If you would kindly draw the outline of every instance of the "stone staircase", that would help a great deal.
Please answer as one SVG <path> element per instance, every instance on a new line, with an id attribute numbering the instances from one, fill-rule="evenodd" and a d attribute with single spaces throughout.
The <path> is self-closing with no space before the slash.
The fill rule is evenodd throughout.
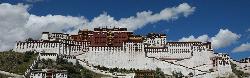
<path id="1" fill-rule="evenodd" d="M 5 75 L 10 76 L 10 78 L 12 78 L 12 77 L 15 78 L 25 78 L 25 76 L 23 75 L 19 75 L 17 74 L 4 71 L 1 71 L 0 69 L 0 74 L 1 74 Z"/>
<path id="2" fill-rule="evenodd" d="M 188 60 L 192 59 L 190 58 L 192 57 L 188 58 L 187 58 L 179 60 L 174 61 L 175 63 L 178 62 Z"/>
<path id="3" fill-rule="evenodd" d="M 192 77 L 193 77 L 196 78 L 194 77 L 205 75 L 209 73 L 213 73 L 209 71 L 203 71 L 198 69 L 192 68 L 182 65 L 173 63 L 173 62 L 166 61 L 155 58 L 152 59 L 154 59 L 166 62 L 173 65 L 183 67 L 187 69 L 193 70 L 196 71 L 194 70 L 201 72 L 201 73 L 191 76 Z M 203 66 L 205 65 L 199 65 L 201 66 L 196 66 L 198 67 Z M 150 56 L 150 58 L 151 58 L 151 57 Z"/>
<path id="4" fill-rule="evenodd" d="M 197 70 L 201 72 L 206 72 L 208 71 L 204 71 L 197 69 L 191 68 L 180 64 L 176 64 L 172 62 L 167 61 L 158 59 L 159 58 L 152 58 L 154 59 L 166 62 L 170 64 L 183 67 L 189 69 L 193 70 Z M 151 58 L 151 57 L 150 56 L 150 58 Z"/>
<path id="5" fill-rule="evenodd" d="M 200 65 L 192 67 L 192 68 L 196 68 L 207 65 L 208 64 L 203 64 L 201 65 Z"/>
<path id="6" fill-rule="evenodd" d="M 38 62 L 40 58 L 40 54 L 39 54 L 36 59 L 35 59 L 31 65 L 29 65 L 29 67 L 25 72 L 24 76 L 27 77 L 29 77 L 31 73 L 31 69 L 32 71 L 33 69 Z"/>
<path id="7" fill-rule="evenodd" d="M 116 76 L 112 74 L 114 73 L 110 73 L 109 71 L 98 70 L 100 69 L 95 68 L 93 64 L 91 64 L 87 61 L 86 60 L 76 59 L 79 63 L 81 65 L 87 69 L 96 73 L 97 73 L 110 76 L 114 77 Z"/>
<path id="8" fill-rule="evenodd" d="M 217 70 L 215 71 L 213 71 L 209 72 L 211 71 L 207 72 L 206 72 L 199 74 L 191 76 L 193 78 L 200 77 L 198 76 L 203 76 L 207 74 L 213 73 L 213 72 L 217 72 Z"/>
<path id="9" fill-rule="evenodd" d="M 79 63 L 81 65 L 89 70 L 94 72 L 97 73 L 106 75 L 113 76 L 113 74 L 108 72 L 109 71 L 98 70 L 100 69 L 95 68 L 93 64 L 90 64 L 87 60 L 83 59 L 84 60 L 77 58 L 76 59 Z M 80 56 L 86 53 L 87 52 L 83 52 L 81 53 L 80 53 L 74 56 L 77 56 L 75 57 Z"/>
<path id="10" fill-rule="evenodd" d="M 190 65 L 186 63 L 192 62 L 196 62 L 198 61 L 194 61 L 194 58 L 187 58 L 189 59 L 185 59 L 173 62 L 176 64 L 182 65 L 186 65 L 186 67 L 192 68 L 196 68 L 208 65 L 210 65 L 210 61 L 209 63 L 207 59 L 206 61 L 208 62 L 201 62 L 195 63 L 192 65 L 193 64 Z M 195 59 L 195 60 L 196 60 L 197 59 Z"/>

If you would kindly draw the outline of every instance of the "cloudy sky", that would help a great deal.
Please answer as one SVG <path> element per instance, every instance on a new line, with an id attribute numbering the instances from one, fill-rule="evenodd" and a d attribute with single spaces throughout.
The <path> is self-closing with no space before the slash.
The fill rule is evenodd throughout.
<path id="1" fill-rule="evenodd" d="M 25 40 L 30 37 L 32 38 L 39 39 L 42 31 L 55 32 L 61 32 L 73 34 L 80 29 L 88 28 L 91 29 L 95 27 L 111 26 L 122 27 L 126 27 L 137 34 L 145 35 L 150 32 L 164 33 L 168 35 L 167 39 L 170 41 L 203 41 L 201 42 L 210 41 L 216 53 L 219 52 L 228 53 L 232 58 L 237 59 L 248 57 L 250 57 L 250 1 L 245 0 L 235 2 L 231 1 L 211 1 L 213 0 L 205 1 L 185 1 L 163 0 L 155 1 L 133 0 L 123 1 L 125 0 L 105 0 L 101 1 L 97 0 L 73 0 L 75 1 L 67 0 L 0 0 L 0 51 L 8 50 L 13 48 L 15 41 Z"/>

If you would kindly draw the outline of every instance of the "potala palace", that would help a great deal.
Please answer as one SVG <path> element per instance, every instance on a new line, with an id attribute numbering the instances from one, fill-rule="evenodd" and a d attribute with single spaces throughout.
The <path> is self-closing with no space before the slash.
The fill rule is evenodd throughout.
<path id="1" fill-rule="evenodd" d="M 132 69 L 145 70 L 156 70 L 154 69 L 159 68 L 165 73 L 163 74 L 172 75 L 172 72 L 181 72 L 185 76 L 195 78 L 206 78 L 225 77 L 229 77 L 230 74 L 233 74 L 232 69 L 232 64 L 236 64 L 238 66 L 236 68 L 247 73 L 250 73 L 250 58 L 247 58 L 240 61 L 236 61 L 232 60 L 228 54 L 214 52 L 210 42 L 171 42 L 167 40 L 167 35 L 158 33 L 149 33 L 145 36 L 137 35 L 130 31 L 125 28 L 117 28 L 99 27 L 101 28 L 87 29 L 79 30 L 78 34 L 72 35 L 61 33 L 57 33 L 43 32 L 41 38 L 37 40 L 29 39 L 22 41 L 17 41 L 15 45 L 14 51 L 19 52 L 33 51 L 41 53 L 41 58 L 50 58 L 52 59 L 58 56 L 62 56 L 66 59 L 73 62 L 77 61 L 84 67 L 94 72 L 112 76 L 113 77 L 123 77 L 132 78 L 136 75 L 132 73 L 111 73 L 107 71 L 100 70 L 94 67 L 100 65 L 109 68 L 124 68 L 128 70 L 132 68 Z M 192 76 L 189 74 L 192 73 Z"/>

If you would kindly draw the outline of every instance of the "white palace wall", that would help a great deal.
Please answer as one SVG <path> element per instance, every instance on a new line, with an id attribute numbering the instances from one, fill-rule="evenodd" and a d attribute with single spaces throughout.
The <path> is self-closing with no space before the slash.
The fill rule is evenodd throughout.
<path id="1" fill-rule="evenodd" d="M 15 48 L 13 50 L 17 52 L 19 52 L 33 51 L 40 52 L 53 53 L 62 54 L 71 55 L 73 53 L 77 53 L 83 51 L 87 51 L 88 49 L 87 45 L 88 46 L 89 45 L 88 42 L 79 42 L 67 40 L 51 41 L 40 41 L 36 40 L 38 41 L 30 41 L 18 42 L 15 44 Z"/>
<path id="2" fill-rule="evenodd" d="M 81 56 L 77 56 L 77 58 L 84 60 L 87 60 L 89 64 L 91 64 L 97 66 L 97 65 L 104 66 L 110 68 L 115 68 L 115 67 L 128 69 L 133 68 L 143 70 L 149 69 L 154 70 L 158 67 L 162 69 L 163 70 L 165 74 L 172 74 L 172 70 L 173 72 L 174 70 L 183 72 L 184 75 L 188 75 L 191 72 L 198 74 L 202 73 L 202 72 L 195 70 L 189 69 L 181 66 L 177 66 L 157 59 L 148 58 L 145 56 L 145 52 L 123 52 L 125 51 L 117 52 L 112 52 L 104 51 L 106 52 L 98 51 L 94 51 L 92 52 L 90 51 Z"/>
<path id="3" fill-rule="evenodd" d="M 194 54 L 194 52 L 201 52 L 208 51 L 208 50 L 205 45 L 202 44 L 204 43 L 196 42 L 190 43 L 189 41 L 188 43 L 182 42 L 168 42 L 166 46 L 167 47 L 146 47 L 146 53 L 147 57 L 152 57 L 166 59 L 170 59 L 168 60 L 173 59 L 171 60 L 184 59 L 191 58 Z"/>
<path id="4" fill-rule="evenodd" d="M 140 52 L 144 52 L 144 47 L 143 43 L 139 43 L 127 42 L 126 44 L 125 42 L 125 46 L 123 43 L 124 49 L 125 47 L 124 51 L 129 52 L 138 52 L 136 51 Z"/>
<path id="5" fill-rule="evenodd" d="M 40 55 L 40 59 L 45 59 L 45 60 L 49 59 L 56 60 L 58 55 L 57 53 L 40 53 L 39 57 Z"/>
<path id="6" fill-rule="evenodd" d="M 44 51 L 48 53 L 59 53 L 59 49 L 61 46 L 62 48 L 61 43 L 53 42 L 54 43 L 39 42 L 33 42 L 29 41 L 31 42 L 17 42 L 15 46 L 14 51 L 21 52 L 31 51 L 35 51 L 39 52 Z"/>
<path id="7" fill-rule="evenodd" d="M 221 53 L 217 54 L 214 55 L 220 58 L 217 60 L 217 67 L 216 65 L 218 72 L 219 70 L 219 75 L 222 76 L 227 76 L 231 74 L 232 72 L 231 64 L 230 63 L 230 59 L 229 55 Z"/>
<path id="8" fill-rule="evenodd" d="M 165 59 L 168 60 L 166 59 L 171 60 L 183 59 L 190 58 L 191 57 L 191 53 L 187 52 L 146 52 L 147 57 L 153 57 L 161 59 Z"/>
<path id="9" fill-rule="evenodd" d="M 165 37 L 161 38 L 146 38 L 145 42 L 143 42 L 149 45 L 146 47 L 163 47 L 166 43 L 167 41 Z"/>

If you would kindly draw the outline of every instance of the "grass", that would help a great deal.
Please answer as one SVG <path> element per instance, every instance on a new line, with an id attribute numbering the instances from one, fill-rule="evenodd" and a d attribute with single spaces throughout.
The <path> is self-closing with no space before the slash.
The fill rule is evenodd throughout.
<path id="1" fill-rule="evenodd" d="M 13 73 L 21 75 L 25 75 L 24 74 L 27 69 L 28 67 L 29 69 L 29 65 L 31 65 L 36 58 L 38 54 L 36 54 L 32 52 L 21 53 L 10 51 L 3 51 L 5 52 L 0 52 L 0 70 Z"/>

